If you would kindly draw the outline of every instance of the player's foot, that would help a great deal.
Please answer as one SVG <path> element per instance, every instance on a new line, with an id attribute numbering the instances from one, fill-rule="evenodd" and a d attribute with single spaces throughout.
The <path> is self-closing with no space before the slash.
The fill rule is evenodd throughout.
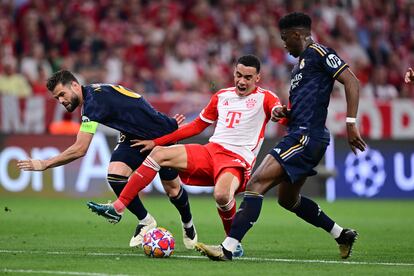
<path id="1" fill-rule="evenodd" d="M 354 243 L 357 239 L 358 234 L 355 230 L 351 229 L 343 229 L 339 237 L 335 239 L 339 245 L 339 249 L 341 258 L 345 259 L 349 257 L 350 256 L 352 252 L 352 248 Z"/>
<path id="2" fill-rule="evenodd" d="M 212 260 L 217 261 L 231 261 L 232 259 L 232 253 L 224 248 L 220 245 L 208 245 L 198 242 L 195 245 L 195 249 L 200 252 L 201 252 L 201 254 L 206 256 Z"/>
<path id="3" fill-rule="evenodd" d="M 190 226 L 192 227 L 187 228 L 183 227 L 183 242 L 186 248 L 189 249 L 194 249 L 195 247 L 196 242 L 197 244 L 198 238 L 197 233 L 194 225 Z"/>
<path id="4" fill-rule="evenodd" d="M 244 251 L 242 246 L 241 243 L 239 243 L 236 248 L 237 249 L 233 252 L 232 256 L 236 258 L 238 257 L 242 257 L 244 255 Z"/>
<path id="5" fill-rule="evenodd" d="M 157 227 L 157 223 L 155 219 L 150 215 L 148 213 L 148 219 L 146 223 L 145 224 L 140 222 L 137 226 L 135 232 L 130 241 L 129 246 L 132 247 L 141 247 L 142 245 L 143 239 L 145 234 L 150 230 L 156 227 Z"/>
<path id="6" fill-rule="evenodd" d="M 90 210 L 100 216 L 102 216 L 107 219 L 107 221 L 114 224 L 118 223 L 121 219 L 122 218 L 122 214 L 117 213 L 112 204 L 111 203 L 105 204 L 101 204 L 95 203 L 90 201 L 90 202 L 86 203 Z"/>

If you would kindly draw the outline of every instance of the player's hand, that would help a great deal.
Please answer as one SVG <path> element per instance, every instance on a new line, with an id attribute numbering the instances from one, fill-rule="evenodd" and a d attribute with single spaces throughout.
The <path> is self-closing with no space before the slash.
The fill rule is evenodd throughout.
<path id="1" fill-rule="evenodd" d="M 176 114 L 172 117 L 177 121 L 178 126 L 179 126 L 185 121 L 186 117 L 182 114 Z"/>
<path id="2" fill-rule="evenodd" d="M 285 105 L 278 107 L 274 108 L 272 112 L 271 119 L 272 121 L 277 122 L 283 118 L 284 118 L 288 117 L 290 110 L 291 109 L 288 109 L 286 105 Z"/>
<path id="3" fill-rule="evenodd" d="M 130 141 L 134 144 L 132 144 L 131 147 L 135 147 L 142 146 L 142 149 L 140 149 L 140 152 L 143 152 L 151 150 L 156 146 L 155 142 L 152 140 L 142 140 L 134 139 Z"/>
<path id="4" fill-rule="evenodd" d="M 20 170 L 27 171 L 44 171 L 46 168 L 46 161 L 44 160 L 33 159 L 29 159 L 27 160 L 19 160 L 17 161 L 17 165 Z"/>
<path id="5" fill-rule="evenodd" d="M 405 76 L 405 83 L 407 83 L 414 82 L 414 72 L 412 68 L 409 68 L 406 73 Z"/>
<path id="6" fill-rule="evenodd" d="M 348 142 L 354 154 L 357 154 L 357 149 L 359 149 L 361 151 L 365 151 L 365 150 L 367 146 L 365 142 L 361 137 L 358 129 L 356 124 L 354 123 L 347 123 L 347 128 Z"/>

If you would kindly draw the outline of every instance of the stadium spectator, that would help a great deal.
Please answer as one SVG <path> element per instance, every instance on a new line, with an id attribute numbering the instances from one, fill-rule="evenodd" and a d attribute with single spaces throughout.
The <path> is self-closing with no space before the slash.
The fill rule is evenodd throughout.
<path id="1" fill-rule="evenodd" d="M 375 67 L 372 73 L 371 77 L 371 81 L 362 89 L 361 93 L 362 97 L 375 98 L 382 100 L 389 100 L 398 97 L 398 92 L 396 88 L 391 84 L 387 82 L 387 69 L 382 65 L 378 65 L 380 66 Z"/>
<path id="2" fill-rule="evenodd" d="M 3 71 L 0 75 L 0 94 L 4 95 L 8 95 L 20 97 L 27 97 L 32 95 L 32 90 L 26 78 L 21 74 L 16 72 L 17 60 L 13 57 L 10 56 L 3 58 L 2 63 Z"/>
<path id="3" fill-rule="evenodd" d="M 43 72 L 47 76 L 51 75 L 52 70 L 51 66 L 49 62 L 45 57 L 43 45 L 39 43 L 35 43 L 37 44 L 33 45 L 29 52 L 29 54 L 24 56 L 21 61 L 21 72 L 26 76 L 28 80 L 31 85 L 39 79 L 39 72 Z"/>

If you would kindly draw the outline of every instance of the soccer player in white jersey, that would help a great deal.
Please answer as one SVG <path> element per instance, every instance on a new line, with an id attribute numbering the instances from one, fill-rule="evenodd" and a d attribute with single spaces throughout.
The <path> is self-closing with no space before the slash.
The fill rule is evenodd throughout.
<path id="1" fill-rule="evenodd" d="M 256 85 L 260 78 L 260 62 L 258 58 L 252 55 L 246 55 L 238 59 L 234 72 L 234 79 L 235 87 L 223 89 L 214 94 L 209 103 L 195 120 L 170 134 L 161 137 L 154 140 L 136 141 L 135 146 L 143 146 L 142 151 L 153 149 L 144 162 L 131 177 L 128 183 L 116 201 L 112 204 L 104 204 L 90 203 L 91 210 L 108 219 L 114 216 L 121 216 L 124 210 L 134 196 L 151 182 L 161 167 L 171 167 L 179 170 L 181 181 L 189 185 L 204 186 L 214 186 L 214 196 L 219 214 L 227 235 L 236 211 L 235 194 L 244 190 L 263 140 L 266 125 L 272 117 L 272 111 L 277 107 L 281 106 L 279 99 L 275 94 Z M 206 145 L 193 144 L 169 146 L 165 147 L 161 146 L 181 140 L 198 134 L 215 122 L 217 122 L 214 133 Z M 187 234 L 183 239 L 191 245 L 195 244 L 196 239 Z M 167 194 L 172 193 L 174 188 L 165 186 Z M 191 220 L 187 225 L 183 225 L 184 230 L 193 226 Z M 240 256 L 242 252 L 241 246 L 233 256 Z M 189 204 L 186 198 L 182 203 L 184 207 Z M 179 192 L 177 197 L 181 197 Z"/>

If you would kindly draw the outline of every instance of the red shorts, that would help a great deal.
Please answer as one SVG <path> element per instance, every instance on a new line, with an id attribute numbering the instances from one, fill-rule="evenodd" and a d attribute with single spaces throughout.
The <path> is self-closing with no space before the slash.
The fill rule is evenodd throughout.
<path id="1" fill-rule="evenodd" d="M 186 144 L 185 146 L 187 154 L 187 169 L 179 172 L 182 182 L 188 185 L 201 186 L 214 186 L 219 176 L 224 172 L 230 172 L 239 178 L 240 185 L 236 193 L 242 192 L 244 191 L 251 172 L 251 167 L 238 155 L 224 148 L 220 145 L 215 143 L 209 143 L 205 145 L 193 144 Z"/>

